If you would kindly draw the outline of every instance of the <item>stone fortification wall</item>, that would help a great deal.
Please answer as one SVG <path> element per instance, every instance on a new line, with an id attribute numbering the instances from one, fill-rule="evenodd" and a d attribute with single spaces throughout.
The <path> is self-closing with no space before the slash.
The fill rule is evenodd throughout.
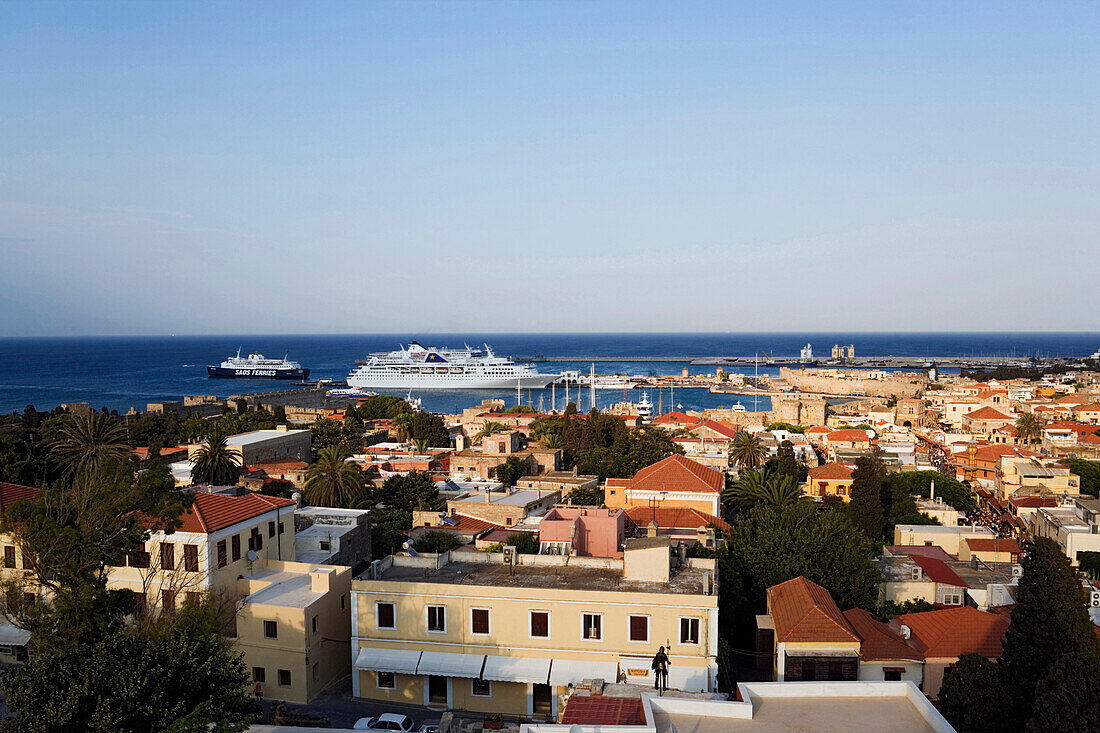
<path id="1" fill-rule="evenodd" d="M 869 396 L 912 398 L 919 396 L 928 384 L 927 378 L 920 374 L 874 370 L 805 368 L 780 367 L 780 378 L 802 391 L 846 395 L 855 392 L 862 392 Z"/>

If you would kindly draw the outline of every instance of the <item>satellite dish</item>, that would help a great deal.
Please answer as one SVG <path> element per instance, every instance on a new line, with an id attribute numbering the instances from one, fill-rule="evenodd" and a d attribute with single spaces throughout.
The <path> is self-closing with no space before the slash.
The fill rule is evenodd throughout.
<path id="1" fill-rule="evenodd" d="M 258 558 L 258 553 L 254 550 L 251 549 L 247 551 L 246 556 L 249 562 L 255 562 Z"/>

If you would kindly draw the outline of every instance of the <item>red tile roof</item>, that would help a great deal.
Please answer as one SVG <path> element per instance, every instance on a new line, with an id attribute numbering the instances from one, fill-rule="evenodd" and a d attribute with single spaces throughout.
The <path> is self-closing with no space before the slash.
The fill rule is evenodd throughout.
<path id="1" fill-rule="evenodd" d="M 641 698 L 575 695 L 569 698 L 562 716 L 561 725 L 645 725 Z"/>
<path id="2" fill-rule="evenodd" d="M 454 524 L 445 524 L 435 528 L 463 533 L 476 533 L 490 529 L 498 529 L 503 527 L 503 525 L 482 520 L 482 519 L 460 514 L 455 514 L 448 519 L 457 522 Z"/>
<path id="3" fill-rule="evenodd" d="M 937 583 L 964 588 L 969 588 L 968 584 L 962 579 L 942 560 L 935 558 L 915 554 L 909 556 L 922 570 L 925 576 Z"/>
<path id="4" fill-rule="evenodd" d="M 730 439 L 734 438 L 738 433 L 740 429 L 710 419 L 701 421 L 687 429 L 691 432 L 704 428 L 711 430 Z"/>
<path id="5" fill-rule="evenodd" d="M 854 429 L 840 429 L 832 432 L 827 435 L 828 442 L 838 441 L 839 442 L 865 442 L 870 440 L 866 430 Z"/>
<path id="6" fill-rule="evenodd" d="M 287 499 L 255 493 L 251 493 L 241 496 L 234 496 L 195 491 L 194 496 L 194 505 L 181 517 L 182 525 L 179 531 L 198 533 L 211 533 L 248 520 L 272 510 L 277 507 L 294 507 L 295 501 Z"/>
<path id="7" fill-rule="evenodd" d="M 892 556 L 896 556 L 907 555 L 911 557 L 918 556 L 928 557 L 944 561 L 950 561 L 955 559 L 942 548 L 935 545 L 886 545 L 884 548 L 887 553 Z"/>
<path id="8" fill-rule="evenodd" d="M 994 408 L 987 406 L 964 415 L 964 419 L 975 420 L 1012 420 L 1012 417 Z"/>
<path id="9" fill-rule="evenodd" d="M 651 422 L 657 424 L 694 424 L 699 422 L 699 418 L 687 414 L 682 412 L 674 411 L 655 418 Z"/>
<path id="10" fill-rule="evenodd" d="M 1092 424 L 1068 421 L 1061 421 L 1057 422 L 1053 422 L 1043 426 L 1043 430 L 1069 430 L 1076 433 L 1083 434 L 1090 434 L 1097 430 L 1097 426 Z"/>
<path id="11" fill-rule="evenodd" d="M 859 641 L 859 637 L 845 618 L 826 589 L 800 576 L 767 589 L 768 605 L 775 629 L 775 637 L 778 642 L 846 642 Z"/>
<path id="12" fill-rule="evenodd" d="M 269 473 L 273 471 L 278 472 L 287 471 L 302 470 L 308 467 L 308 463 L 302 461 L 290 459 L 285 459 L 252 464 L 249 468 L 253 470 L 262 470 Z"/>
<path id="13" fill-rule="evenodd" d="M 36 499 L 40 492 L 38 488 L 4 482 L 0 482 L 0 511 L 4 510 L 13 503 L 19 500 L 24 499 L 32 501 Z"/>
<path id="14" fill-rule="evenodd" d="M 809 470 L 808 475 L 808 479 L 827 479 L 850 480 L 852 476 L 852 471 L 846 466 L 842 464 L 831 462 L 814 468 Z"/>
<path id="15" fill-rule="evenodd" d="M 964 541 L 972 552 L 1000 552 L 1019 553 L 1020 549 L 1016 540 L 1009 538 L 1000 539 L 996 538 L 965 538 Z"/>
<path id="16" fill-rule="evenodd" d="M 805 430 L 804 434 L 828 434 L 834 431 L 832 429 L 824 426 L 813 426 Z"/>
<path id="17" fill-rule="evenodd" d="M 630 489 L 658 491 L 720 493 L 724 487 L 724 478 L 722 474 L 682 455 L 676 454 L 640 470 L 630 482 Z"/>
<path id="18" fill-rule="evenodd" d="M 966 653 L 976 653 L 989 658 L 999 657 L 1001 653 L 1001 642 L 1009 624 L 1009 616 L 983 612 L 971 607 L 961 607 L 900 615 L 890 623 L 898 630 L 902 624 L 911 628 L 913 645 L 928 658 L 954 658 Z"/>
<path id="19" fill-rule="evenodd" d="M 1010 455 L 1018 455 L 1024 457 L 1033 457 L 1038 455 L 1034 452 L 1014 446 L 1006 445 L 985 445 L 978 448 L 975 452 L 975 460 L 997 461 L 1001 456 Z"/>
<path id="20" fill-rule="evenodd" d="M 728 529 L 729 525 L 723 519 L 692 508 L 668 507 L 659 507 L 655 509 L 648 507 L 627 507 L 626 512 L 626 521 L 636 527 L 647 527 L 650 521 L 656 521 L 659 528 L 692 529 L 714 525 L 720 529 Z"/>
<path id="21" fill-rule="evenodd" d="M 1008 500 L 1008 503 L 1020 508 L 1035 508 L 1054 507 L 1058 505 L 1058 501 L 1055 497 L 1033 496 L 1025 496 L 1023 497 L 1015 497 Z"/>
<path id="22" fill-rule="evenodd" d="M 906 660 L 913 661 L 923 661 L 923 655 L 901 636 L 898 630 L 891 627 L 889 623 L 878 620 L 865 610 L 855 608 L 842 613 L 861 640 L 860 655 L 866 661 Z"/>

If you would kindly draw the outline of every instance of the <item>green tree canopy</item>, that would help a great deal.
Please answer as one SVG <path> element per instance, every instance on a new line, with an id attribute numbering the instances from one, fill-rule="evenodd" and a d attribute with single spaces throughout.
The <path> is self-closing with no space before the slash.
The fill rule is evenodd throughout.
<path id="1" fill-rule="evenodd" d="M 527 462 L 517 456 L 511 456 L 495 468 L 494 475 L 496 479 L 506 486 L 510 487 L 514 487 L 519 479 L 523 478 L 527 473 Z"/>
<path id="2" fill-rule="evenodd" d="M 1062 656 L 1046 673 L 1038 683 L 1034 709 L 1027 728 L 1028 733 L 1072 733 L 1095 729 L 1100 721 L 1100 686 L 1096 685 L 1100 677 L 1100 655 L 1093 653 L 1073 653 Z"/>
<path id="3" fill-rule="evenodd" d="M 1021 730 L 1014 723 L 1011 715 L 1005 713 L 1013 708 L 1013 702 L 1004 684 L 1001 666 L 997 662 L 975 654 L 965 654 L 960 656 L 951 674 L 945 676 L 938 694 L 938 704 L 941 712 L 959 733 L 1011 733 Z"/>
<path id="4" fill-rule="evenodd" d="M 848 512 L 849 518 L 868 538 L 877 542 L 882 540 L 884 531 L 884 516 L 881 496 L 886 477 L 886 471 L 880 450 L 876 449 L 871 452 L 863 454 L 856 459 L 856 467 L 852 474 Z"/>
<path id="5" fill-rule="evenodd" d="M 319 451 L 318 460 L 309 466 L 306 472 L 305 489 L 305 497 L 311 505 L 344 508 L 349 506 L 364 490 L 365 478 L 362 472 L 356 464 L 347 460 L 349 455 L 342 446 L 330 446 Z"/>
<path id="6" fill-rule="evenodd" d="M 1095 497 L 1100 496 L 1100 462 L 1076 458 L 1066 458 L 1058 461 L 1069 468 L 1071 472 L 1080 478 L 1080 492 Z"/>
<path id="7" fill-rule="evenodd" d="M 228 436 L 219 429 L 208 432 L 204 444 L 194 452 L 191 474 L 193 483 L 221 486 L 235 485 L 243 469 L 240 453 L 235 449 L 230 448 L 227 442 Z"/>

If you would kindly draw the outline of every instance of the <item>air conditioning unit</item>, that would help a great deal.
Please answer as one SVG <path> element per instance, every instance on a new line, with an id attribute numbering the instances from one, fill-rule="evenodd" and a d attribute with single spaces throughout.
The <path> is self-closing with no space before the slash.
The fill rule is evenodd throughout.
<path id="1" fill-rule="evenodd" d="M 1022 565 L 1014 564 L 1011 569 L 1012 577 L 1017 579 L 1023 577 L 1023 570 Z"/>
<path id="2" fill-rule="evenodd" d="M 1096 608 L 1100 608 L 1100 591 L 1093 590 L 1090 595 L 1090 603 L 1091 607 Z"/>
<path id="3" fill-rule="evenodd" d="M 516 565 L 517 551 L 515 546 L 508 545 L 503 548 L 503 560 L 506 565 Z"/>

